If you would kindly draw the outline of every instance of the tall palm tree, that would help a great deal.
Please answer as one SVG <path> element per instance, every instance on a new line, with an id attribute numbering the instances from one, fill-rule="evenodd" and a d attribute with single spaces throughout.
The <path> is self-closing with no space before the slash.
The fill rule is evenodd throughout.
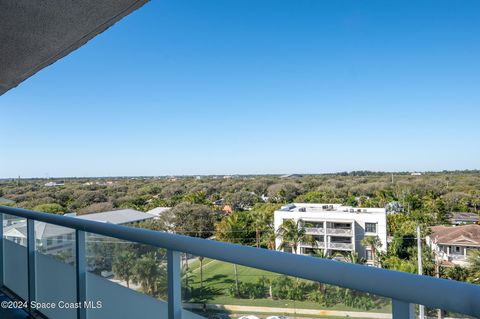
<path id="1" fill-rule="evenodd" d="M 305 228 L 303 227 L 303 223 L 301 220 L 295 221 L 292 219 L 286 219 L 282 224 L 277 231 L 277 236 L 282 240 L 279 249 L 291 248 L 294 254 L 298 254 L 298 247 L 302 242 L 307 243 L 316 248 L 316 242 L 313 237 L 313 236 L 306 234 Z"/>
<path id="2" fill-rule="evenodd" d="M 262 232 L 266 230 L 268 227 L 271 221 L 270 222 L 271 218 L 268 215 L 268 214 L 262 211 L 253 211 L 252 214 L 252 226 L 254 227 L 256 234 L 256 247 L 258 248 L 260 247 L 261 239 Z"/>
<path id="3" fill-rule="evenodd" d="M 277 234 L 276 236 L 275 230 L 273 225 L 268 225 L 268 227 L 262 232 L 261 239 L 262 245 L 266 246 L 267 248 L 271 250 L 275 250 L 276 249 L 275 245 L 276 245 Z"/>
<path id="4" fill-rule="evenodd" d="M 238 217 L 239 215 L 234 213 L 226 218 L 224 218 L 221 222 L 216 225 L 216 235 L 218 239 L 228 242 L 234 243 L 238 243 L 239 241 L 238 235 L 240 230 L 245 226 L 242 220 Z M 238 295 L 239 291 L 239 285 L 237 265 L 233 263 L 236 292 Z"/>
<path id="5" fill-rule="evenodd" d="M 381 247 L 381 241 L 379 237 L 377 236 L 366 236 L 362 239 L 361 244 L 366 247 L 370 247 L 371 251 L 372 251 L 373 265 L 376 266 L 376 262 L 377 252 L 378 248 Z"/>

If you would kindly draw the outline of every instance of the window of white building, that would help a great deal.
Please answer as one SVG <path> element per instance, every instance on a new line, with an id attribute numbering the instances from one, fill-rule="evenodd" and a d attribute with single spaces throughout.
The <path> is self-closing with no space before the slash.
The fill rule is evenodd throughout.
<path id="1" fill-rule="evenodd" d="M 372 233 L 376 233 L 377 231 L 377 224 L 375 223 L 365 223 L 365 232 Z"/>
<path id="2" fill-rule="evenodd" d="M 365 251 L 366 253 L 366 259 L 369 260 L 373 260 L 373 254 L 371 250 L 367 250 Z"/>

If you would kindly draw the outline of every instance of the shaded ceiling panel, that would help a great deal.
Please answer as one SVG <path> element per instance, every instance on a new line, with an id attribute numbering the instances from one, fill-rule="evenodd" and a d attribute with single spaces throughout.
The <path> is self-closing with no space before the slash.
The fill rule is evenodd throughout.
<path id="1" fill-rule="evenodd" d="M 0 0 L 0 95 L 17 85 L 43 68 L 51 64 L 81 46 L 94 37 L 134 10 L 142 6 L 147 0 L 6 0 Z"/>

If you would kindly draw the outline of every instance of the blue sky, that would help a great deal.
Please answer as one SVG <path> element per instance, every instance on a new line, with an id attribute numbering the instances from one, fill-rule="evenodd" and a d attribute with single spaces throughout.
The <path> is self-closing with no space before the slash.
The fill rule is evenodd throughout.
<path id="1" fill-rule="evenodd" d="M 480 168 L 480 34 L 480 1 L 433 1 L 203 0 L 154 0 L 65 58 L 37 74 L 0 98 L 2 153 L 0 157 L 0 177 L 146 175 L 276 173 L 316 173 L 352 170 L 431 170 Z"/>

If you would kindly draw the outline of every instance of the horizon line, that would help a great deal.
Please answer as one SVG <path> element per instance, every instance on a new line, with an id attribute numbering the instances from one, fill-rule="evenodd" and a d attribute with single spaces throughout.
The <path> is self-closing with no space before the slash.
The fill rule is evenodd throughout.
<path id="1" fill-rule="evenodd" d="M 99 175 L 91 176 L 32 176 L 24 177 L 20 176 L 14 177 L 0 177 L 0 180 L 35 179 L 39 180 L 60 179 L 82 179 L 93 178 L 97 179 L 104 178 L 116 178 L 120 179 L 131 178 L 153 178 L 192 177 L 223 177 L 227 176 L 232 177 L 236 176 L 240 177 L 251 176 L 267 176 L 278 177 L 290 175 L 315 176 L 350 174 L 364 172 L 362 173 L 377 174 L 397 174 L 402 175 L 414 173 L 430 174 L 441 173 L 479 173 L 480 169 L 474 169 L 439 170 L 410 170 L 388 171 L 357 170 L 315 173 L 302 173 L 298 172 L 294 173 L 235 173 L 225 174 L 221 173 L 217 174 L 177 174 L 155 175 L 107 175 L 103 176 Z"/>

